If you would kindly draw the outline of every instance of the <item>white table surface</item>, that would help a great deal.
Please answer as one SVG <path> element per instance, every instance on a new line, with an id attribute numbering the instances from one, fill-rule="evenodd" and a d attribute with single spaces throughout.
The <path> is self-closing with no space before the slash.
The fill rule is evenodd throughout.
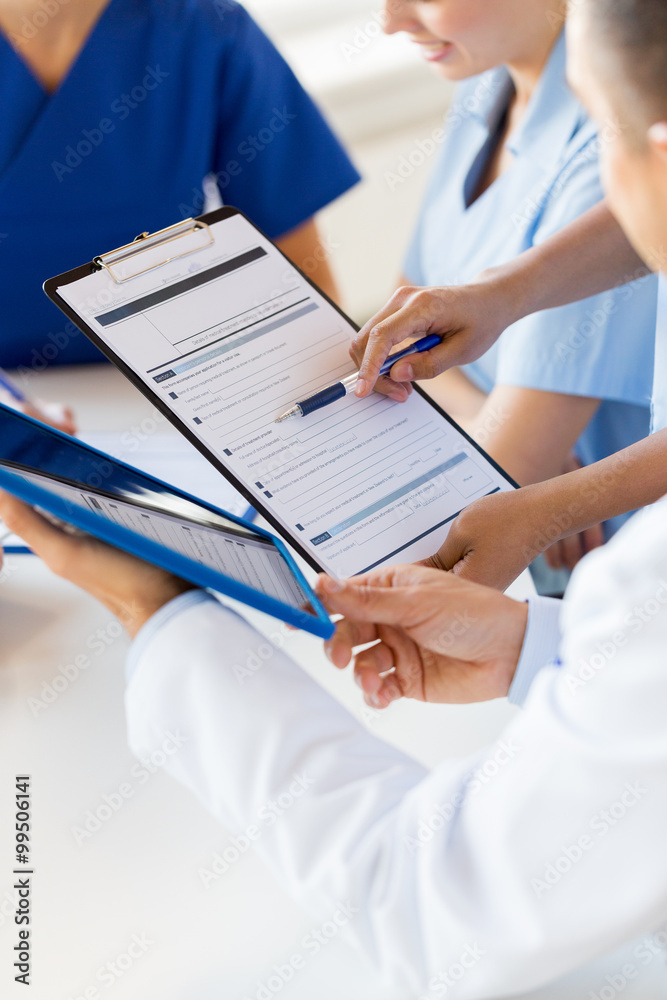
<path id="1" fill-rule="evenodd" d="M 125 743 L 123 665 L 128 645 L 108 612 L 74 587 L 52 576 L 34 557 L 9 557 L 0 579 L 0 816 L 0 996 L 31 996 L 37 1000 L 148 1000 L 254 1000 L 274 968 L 295 953 L 312 923 L 253 854 L 247 854 L 206 890 L 197 872 L 228 844 L 229 833 L 218 825 L 187 792 L 160 771 L 139 771 Z M 382 714 L 366 710 L 348 672 L 338 673 L 325 660 L 318 639 L 293 632 L 286 649 L 328 689 L 380 735 L 432 766 L 447 757 L 465 755 L 492 740 L 516 711 L 504 701 L 461 707 L 399 704 Z M 167 430 L 166 422 L 120 374 L 106 365 L 57 370 L 34 377 L 33 395 L 74 404 L 82 431 L 118 431 L 146 437 Z M 12 947 L 16 942 L 11 889 L 13 782 L 16 773 L 32 774 L 33 818 L 33 986 L 30 994 L 11 980 Z M 308 954 L 305 966 L 277 995 L 286 1000 L 412 1000 L 399 991 L 390 995 L 378 985 L 364 959 L 336 938 L 316 956 Z M 632 956 L 632 947 L 531 996 L 531 1000 L 590 1000 Z M 73 829 L 125 782 L 134 792 L 94 835 L 78 844 Z M 624 1000 L 653 1000 L 667 994 L 664 960 L 658 958 L 622 991 Z M 91 664 L 67 681 L 45 709 L 36 703 L 82 652 Z M 134 935 L 144 942 L 144 950 L 131 960 L 126 953 Z M 254 614 L 253 621 L 272 630 L 276 623 Z M 519 596 L 531 585 L 520 583 Z"/>

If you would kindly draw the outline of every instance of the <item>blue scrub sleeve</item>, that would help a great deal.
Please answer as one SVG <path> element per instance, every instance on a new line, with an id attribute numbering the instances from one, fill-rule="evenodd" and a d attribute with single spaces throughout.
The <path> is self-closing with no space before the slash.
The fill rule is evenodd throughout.
<path id="1" fill-rule="evenodd" d="M 657 284 L 654 276 L 648 276 L 615 290 L 527 317 L 509 329 L 500 342 L 496 382 L 542 390 L 605 399 L 646 406 L 651 396 L 657 301 Z M 573 159 L 549 191 L 530 240 L 531 245 L 539 244 L 569 224 L 602 199 L 597 153 L 597 141 L 595 137 Z"/>
<path id="2" fill-rule="evenodd" d="M 271 238 L 277 238 L 310 219 L 315 213 L 357 183 L 359 175 L 319 110 L 271 42 L 245 11 L 238 7 L 235 17 L 223 20 L 224 31 L 234 30 L 233 59 L 225 62 L 219 93 L 224 96 L 215 159 L 218 184 L 224 202 L 240 209 Z"/>
<path id="3" fill-rule="evenodd" d="M 422 221 L 426 212 L 428 211 L 429 200 L 427 198 L 421 211 L 419 220 L 415 228 L 403 265 L 403 274 L 409 284 L 423 287 L 426 283 L 422 263 L 421 251 L 423 244 Z"/>

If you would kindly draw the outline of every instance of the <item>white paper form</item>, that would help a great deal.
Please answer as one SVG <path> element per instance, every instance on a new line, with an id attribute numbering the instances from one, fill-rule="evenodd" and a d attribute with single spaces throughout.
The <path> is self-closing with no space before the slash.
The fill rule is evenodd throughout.
<path id="1" fill-rule="evenodd" d="M 82 489 L 34 472 L 11 467 L 10 471 L 15 475 L 54 494 L 72 505 L 89 511 L 209 568 L 293 607 L 302 607 L 307 598 L 281 554 L 271 541 L 248 531 L 230 531 L 224 519 L 175 497 L 174 501 L 190 511 L 193 516 L 186 517 L 115 498 L 108 497 L 96 491 Z"/>
<path id="2" fill-rule="evenodd" d="M 236 215 L 212 225 L 215 242 L 210 248 L 118 285 L 103 270 L 60 288 L 59 293 L 126 364 L 130 366 L 278 522 L 288 539 L 295 540 L 318 565 L 337 576 L 352 575 L 384 563 L 411 561 L 436 552 L 456 514 L 478 496 L 513 487 L 483 455 L 426 400 L 414 392 L 402 405 L 375 394 L 362 401 L 351 395 L 311 415 L 275 424 L 275 418 L 304 396 L 354 370 L 347 348 L 354 329 L 243 216 Z"/>

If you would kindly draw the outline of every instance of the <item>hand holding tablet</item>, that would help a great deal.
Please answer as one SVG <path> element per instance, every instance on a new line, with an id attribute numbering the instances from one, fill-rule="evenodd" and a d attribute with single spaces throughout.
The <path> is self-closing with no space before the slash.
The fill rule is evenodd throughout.
<path id="1" fill-rule="evenodd" d="M 328 616 L 279 539 L 252 524 L 201 501 L 41 423 L 0 404 L 0 487 L 53 518 L 70 525 L 196 586 L 219 592 L 304 630 L 326 638 L 334 632 Z"/>

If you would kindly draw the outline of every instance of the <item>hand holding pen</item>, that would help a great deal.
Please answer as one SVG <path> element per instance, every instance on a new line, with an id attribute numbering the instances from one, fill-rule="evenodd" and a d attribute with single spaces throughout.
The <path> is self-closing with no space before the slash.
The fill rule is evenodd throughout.
<path id="1" fill-rule="evenodd" d="M 40 401 L 31 401 L 8 375 L 4 370 L 0 368 L 0 402 L 10 406 L 33 418 L 49 424 L 57 429 L 69 434 L 75 434 L 77 429 L 72 411 L 68 408 L 54 403 L 44 403 Z"/>
<path id="2" fill-rule="evenodd" d="M 324 388 L 296 403 L 288 410 L 276 419 L 276 424 L 292 417 L 303 417 L 334 402 L 350 393 L 355 392 L 359 381 L 359 373 L 355 372 Z M 403 350 L 389 356 L 380 369 L 380 375 L 386 375 L 397 361 L 405 357 L 430 350 L 441 343 L 441 337 L 434 335 L 429 335 L 413 343 Z"/>

